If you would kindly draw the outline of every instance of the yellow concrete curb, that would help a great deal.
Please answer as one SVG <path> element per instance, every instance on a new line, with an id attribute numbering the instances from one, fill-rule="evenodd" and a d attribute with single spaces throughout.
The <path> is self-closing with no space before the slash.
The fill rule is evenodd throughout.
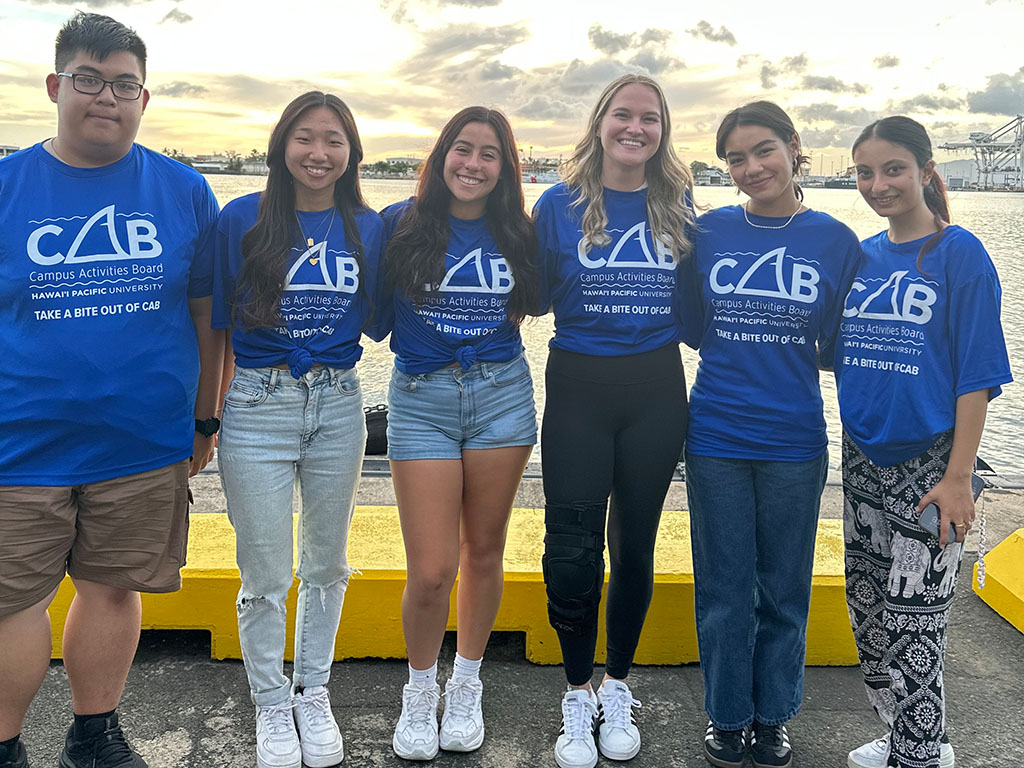
<path id="1" fill-rule="evenodd" d="M 394 507 L 357 507 L 349 540 L 349 563 L 359 571 L 350 580 L 336 646 L 336 658 L 402 658 L 405 653 L 399 605 L 405 580 L 405 559 L 397 511 Z M 233 530 L 224 514 L 192 514 L 190 526 L 188 563 L 182 571 L 182 589 L 174 594 L 143 595 L 143 629 L 197 629 L 210 631 L 213 658 L 240 658 L 235 602 L 239 586 Z M 688 514 L 666 510 L 663 514 L 655 556 L 656 579 L 653 600 L 635 658 L 639 664 L 674 664 L 697 661 Z M 543 546 L 543 509 L 516 509 L 511 519 L 505 556 L 505 590 L 494 630 L 525 632 L 527 659 L 542 664 L 561 663 L 557 637 L 548 622 L 541 566 Z M 807 663 L 813 665 L 848 665 L 858 663 L 844 595 L 842 521 L 819 521 L 808 632 Z M 74 588 L 66 578 L 50 610 L 53 629 L 53 658 L 61 657 L 61 631 Z M 292 649 L 295 588 L 288 601 L 289 629 L 287 648 Z M 603 661 L 604 619 L 602 610 L 597 661 Z M 456 610 L 453 590 L 449 628 L 455 629 Z"/>
<path id="2" fill-rule="evenodd" d="M 1024 633 L 1024 529 L 1018 529 L 985 555 L 986 574 L 986 583 L 984 588 L 979 587 L 977 578 L 978 566 L 974 567 L 973 590 L 991 607 L 1019 631 Z"/>

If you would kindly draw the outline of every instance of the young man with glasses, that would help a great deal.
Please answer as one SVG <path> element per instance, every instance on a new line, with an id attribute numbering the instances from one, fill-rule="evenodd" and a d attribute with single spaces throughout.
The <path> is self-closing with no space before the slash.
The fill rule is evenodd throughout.
<path id="1" fill-rule="evenodd" d="M 179 588 L 188 527 L 187 482 L 212 456 L 224 334 L 210 330 L 213 244 L 218 208 L 208 184 L 190 168 L 133 143 L 150 94 L 144 89 L 146 49 L 134 31 L 103 15 L 79 13 L 67 22 L 56 39 L 56 71 L 45 79 L 48 95 L 57 105 L 57 136 L 0 161 L 0 500 L 0 768 L 28 768 L 27 753 L 19 738 L 24 716 L 48 669 L 51 632 L 47 610 L 66 571 L 77 590 L 64 626 L 63 657 L 71 688 L 74 716 L 59 763 L 61 768 L 144 768 L 147 764 L 125 742 L 116 711 L 137 646 L 141 616 L 140 592 L 170 592 Z"/>

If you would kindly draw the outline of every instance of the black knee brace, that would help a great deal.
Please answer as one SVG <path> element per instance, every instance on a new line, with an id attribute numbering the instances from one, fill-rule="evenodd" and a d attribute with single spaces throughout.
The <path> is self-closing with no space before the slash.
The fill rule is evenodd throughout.
<path id="1" fill-rule="evenodd" d="M 557 631 L 569 634 L 584 634 L 596 626 L 604 578 L 604 536 L 606 516 L 606 502 L 578 502 L 563 505 L 547 504 L 545 518 L 545 551 L 543 557 L 543 571 L 548 601 L 549 622 Z"/>

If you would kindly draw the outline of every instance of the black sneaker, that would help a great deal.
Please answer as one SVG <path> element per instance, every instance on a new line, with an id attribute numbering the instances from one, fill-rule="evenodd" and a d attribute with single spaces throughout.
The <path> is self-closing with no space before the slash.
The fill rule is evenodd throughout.
<path id="1" fill-rule="evenodd" d="M 59 763 L 59 768 L 148 768 L 147 763 L 129 746 L 118 723 L 118 716 L 116 711 L 110 718 L 93 718 L 86 723 L 86 737 L 80 741 L 74 740 L 74 726 L 69 728 L 65 746 L 61 753 Z"/>
<path id="2" fill-rule="evenodd" d="M 23 743 L 19 739 L 16 743 L 15 747 L 11 750 L 5 747 L 0 747 L 0 768 L 28 768 L 29 765 L 27 757 L 27 753 Z"/>
<path id="3" fill-rule="evenodd" d="M 782 724 L 772 725 L 765 725 L 755 721 L 751 738 L 750 747 L 751 755 L 755 768 L 783 768 L 790 765 L 792 757 L 792 751 L 786 727 Z"/>
<path id="4" fill-rule="evenodd" d="M 732 731 L 720 729 L 714 726 L 713 722 L 709 720 L 703 746 L 705 756 L 711 764 L 720 768 L 737 768 L 742 765 L 746 748 L 746 729 Z"/>

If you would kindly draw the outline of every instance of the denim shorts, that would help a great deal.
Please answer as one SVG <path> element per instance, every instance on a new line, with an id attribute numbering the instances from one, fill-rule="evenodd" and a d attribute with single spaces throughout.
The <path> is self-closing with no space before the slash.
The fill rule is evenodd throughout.
<path id="1" fill-rule="evenodd" d="M 538 439 L 532 380 L 528 363 L 524 354 L 510 361 L 495 363 L 476 363 L 468 371 L 457 367 L 440 369 L 426 374 L 409 375 L 394 368 L 389 389 L 388 437 L 389 459 L 396 460 L 437 459 L 460 459 L 463 451 L 518 446 L 533 446 Z"/>

